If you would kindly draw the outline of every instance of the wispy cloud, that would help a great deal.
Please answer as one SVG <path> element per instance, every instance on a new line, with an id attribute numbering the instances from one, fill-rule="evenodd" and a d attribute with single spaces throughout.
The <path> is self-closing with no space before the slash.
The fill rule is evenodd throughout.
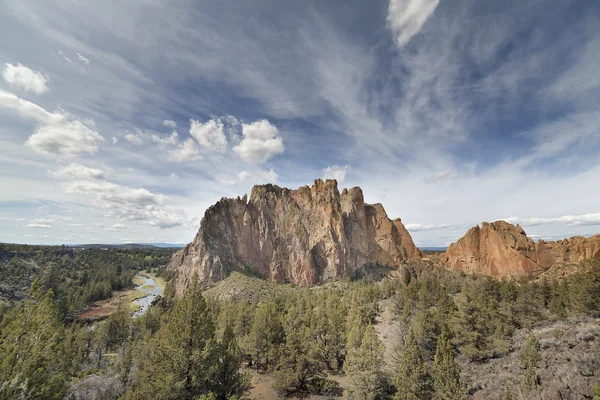
<path id="1" fill-rule="evenodd" d="M 567 215 L 556 217 L 511 217 L 504 219 L 508 222 L 514 224 L 518 224 L 526 226 L 535 226 L 553 224 L 563 224 L 569 226 L 591 226 L 600 225 L 600 213 L 586 213 L 588 214 L 574 215 Z"/>
<path id="2" fill-rule="evenodd" d="M 452 173 L 452 170 L 448 169 L 446 170 L 437 172 L 429 176 L 426 176 L 423 180 L 426 184 L 430 184 L 442 181 L 447 179 L 451 177 Z"/>
<path id="3" fill-rule="evenodd" d="M 387 20 L 395 36 L 396 42 L 400 47 L 408 43 L 413 36 L 419 32 L 427 20 L 432 15 L 439 3 L 439 0 L 390 0 Z"/>

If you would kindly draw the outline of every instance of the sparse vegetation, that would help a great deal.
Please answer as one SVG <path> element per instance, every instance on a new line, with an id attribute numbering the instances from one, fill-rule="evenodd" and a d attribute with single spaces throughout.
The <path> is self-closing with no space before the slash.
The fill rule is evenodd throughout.
<path id="1" fill-rule="evenodd" d="M 0 308 L 0 352 L 5 356 L 0 364 L 0 397 L 10 399 L 26 396 L 41 398 L 87 398 L 96 395 L 114 399 L 175 398 L 231 399 L 248 393 L 251 376 L 269 376 L 279 396 L 345 395 L 359 399 L 460 399 L 480 391 L 491 398 L 544 398 L 560 389 L 575 395 L 598 396 L 598 388 L 591 387 L 600 362 L 597 356 L 600 345 L 596 303 L 586 298 L 600 289 L 600 262 L 584 264 L 582 273 L 560 282 L 514 283 L 457 274 L 427 264 L 410 266 L 396 278 L 376 281 L 371 278 L 343 281 L 309 289 L 285 285 L 278 286 L 239 272 L 205 290 L 195 281 L 182 299 L 175 299 L 172 287 L 143 317 L 133 319 L 124 304 L 91 331 L 86 324 L 72 322 L 65 310 L 75 310 L 77 302 L 65 301 L 55 293 L 84 293 L 99 282 L 88 273 L 87 283 L 71 278 L 87 271 L 86 265 L 99 265 L 98 257 L 106 253 L 105 260 L 133 259 L 142 262 L 120 270 L 124 278 L 148 262 L 147 254 L 134 255 L 118 250 L 92 250 L 100 254 L 85 255 L 83 250 L 33 248 L 2 259 L 6 265 L 15 257 L 23 262 L 36 261 L 24 300 L 13 299 Z M 568 388 L 552 380 L 551 369 L 560 367 L 570 383 Z M 561 297 L 560 313 L 555 312 L 553 299 Z M 107 271 L 118 271 L 118 266 L 107 261 Z M 537 369 L 543 360 L 550 370 Z M 79 261 L 69 270 L 67 260 Z M 47 255 L 35 261 L 41 250 Z M 55 260 L 66 255 L 63 264 Z"/>

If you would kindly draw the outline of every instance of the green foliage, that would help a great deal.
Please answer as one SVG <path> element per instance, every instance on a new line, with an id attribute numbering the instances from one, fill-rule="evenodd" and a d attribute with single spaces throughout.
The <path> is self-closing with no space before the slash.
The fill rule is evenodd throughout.
<path id="1" fill-rule="evenodd" d="M 509 341 L 517 325 L 513 318 L 512 312 L 507 306 L 503 298 L 502 283 L 490 280 L 486 280 L 479 284 L 465 285 L 456 301 L 457 309 L 453 321 L 453 330 L 456 334 L 456 341 L 461 347 L 461 353 L 465 355 L 474 361 L 481 361 L 504 354 L 509 351 Z"/>
<path id="2" fill-rule="evenodd" d="M 593 400 L 600 400 L 600 384 L 596 384 L 592 387 L 593 395 Z"/>
<path id="3" fill-rule="evenodd" d="M 240 371 L 243 360 L 243 355 L 240 348 L 237 343 L 231 326 L 226 326 L 222 339 L 218 343 L 214 354 L 211 360 L 211 366 L 208 373 L 209 377 L 209 389 L 214 395 L 216 399 L 231 399 L 247 390 L 251 381 L 248 376 Z"/>
<path id="4" fill-rule="evenodd" d="M 7 244 L 0 244 L 0 282 L 4 282 L 0 289 L 0 298 L 4 297 L 11 300 L 22 300 L 28 295 L 20 290 L 24 286 L 30 286 L 32 295 L 38 299 L 42 299 L 47 291 L 52 289 L 60 318 L 69 320 L 91 303 L 108 298 L 112 292 L 132 287 L 132 278 L 139 270 L 164 266 L 170 259 L 173 249 L 136 249 L 132 250 L 122 249 L 107 250 L 99 249 L 79 249 L 62 246 L 34 246 Z"/>
<path id="5" fill-rule="evenodd" d="M 129 335 L 131 322 L 131 315 L 129 309 L 129 305 L 124 303 L 119 303 L 117 311 L 109 316 L 101 327 L 101 334 L 105 345 L 107 349 L 113 349 L 118 345 L 120 345 L 125 342 Z"/>
<path id="6" fill-rule="evenodd" d="M 583 271 L 583 273 L 574 275 L 570 280 L 569 291 L 571 306 L 575 313 L 580 314 L 586 314 L 596 316 L 600 315 L 600 260 L 587 260 L 582 262 L 579 268 Z"/>
<path id="7" fill-rule="evenodd" d="M 435 397 L 439 399 L 452 400 L 459 400 L 462 398 L 463 388 L 460 381 L 460 368 L 455 359 L 454 350 L 450 340 L 448 331 L 444 329 L 439 337 L 437 341 L 436 351 L 434 359 L 433 372 L 433 377 Z"/>
<path id="8" fill-rule="evenodd" d="M 250 383 L 242 365 L 275 375 L 274 389 L 282 396 L 341 395 L 340 390 L 327 374 L 346 373 L 349 397 L 360 399 L 385 399 L 393 392 L 384 368 L 383 347 L 373 327 L 381 317 L 379 304 L 395 304 L 396 321 L 403 331 L 410 327 L 394 381 L 397 399 L 459 399 L 464 390 L 455 356 L 479 362 L 507 353 L 514 331 L 544 321 L 580 314 L 598 315 L 599 262 L 584 262 L 581 273 L 561 282 L 515 283 L 456 274 L 433 268 L 406 267 L 404 276 L 379 283 L 362 280 L 309 289 L 285 286 L 277 290 L 261 290 L 274 285 L 260 281 L 261 295 L 225 300 L 218 298 L 215 286 L 203 293 L 195 280 L 183 298 L 176 298 L 173 281 L 168 283 L 162 300 L 138 318 L 132 318 L 125 304 L 93 329 L 73 323 L 71 317 L 91 301 L 110 295 L 110 291 L 131 287 L 131 278 L 140 268 L 157 268 L 172 253 L 150 250 L 85 250 L 62 247 L 12 247 L 0 244 L 0 276 L 4 289 L 19 282 L 32 283 L 28 299 L 7 290 L 0 295 L 12 300 L 0 305 L 0 398 L 62 398 L 69 384 L 92 373 L 116 376 L 125 386 L 124 399 L 234 399 L 243 396 Z M 536 370 L 540 352 L 539 343 L 533 336 L 522 349 L 524 387 L 533 388 L 538 384 Z M 175 273 L 158 268 L 159 274 L 171 279 Z M 513 398 L 506 386 L 502 399 Z"/>
<path id="9" fill-rule="evenodd" d="M 241 362 L 240 353 L 230 328 L 225 331 L 221 341 L 216 340 L 212 313 L 206 302 L 196 279 L 194 278 L 185 296 L 176 303 L 168 321 L 147 344 L 141 343 L 134 361 L 139 367 L 133 377 L 131 389 L 124 398 L 133 399 L 153 398 L 158 399 L 188 399 L 209 396 L 204 398 L 226 399 L 243 391 L 247 384 L 247 378 L 238 372 Z"/>
<path id="10" fill-rule="evenodd" d="M 359 347 L 349 347 L 344 369 L 348 377 L 348 391 L 351 399 L 379 399 L 385 388 L 385 384 L 381 370 L 383 363 L 383 346 L 377 337 L 373 326 L 370 324 L 365 327 Z"/>
<path id="11" fill-rule="evenodd" d="M 277 306 L 273 301 L 269 301 L 258 306 L 253 319 L 253 324 L 249 334 L 250 352 L 256 369 L 266 371 L 272 366 L 277 365 L 280 347 L 285 342 L 285 333 L 277 310 Z"/>
<path id="12" fill-rule="evenodd" d="M 394 398 L 396 400 L 422 400 L 431 399 L 433 394 L 431 378 L 422 356 L 414 334 L 411 328 L 409 332 L 402 354 L 401 361 L 394 382 L 397 392 Z"/>
<path id="13" fill-rule="evenodd" d="M 537 364 L 541 359 L 540 352 L 540 344 L 536 336 L 532 334 L 529 338 L 521 353 L 520 357 L 525 370 L 523 378 L 523 382 L 525 387 L 530 390 L 534 388 L 538 385 Z"/>
<path id="14" fill-rule="evenodd" d="M 78 360 L 70 352 L 72 343 L 60 321 L 57 308 L 53 302 L 53 293 L 50 289 L 46 295 L 38 304 L 28 301 L 24 304 L 22 309 L 14 309 L 0 332 L 0 353 L 2 357 L 0 361 L 0 398 L 7 399 L 33 398 L 38 399 L 61 399 L 66 390 L 69 376 L 74 370 L 73 361 Z"/>

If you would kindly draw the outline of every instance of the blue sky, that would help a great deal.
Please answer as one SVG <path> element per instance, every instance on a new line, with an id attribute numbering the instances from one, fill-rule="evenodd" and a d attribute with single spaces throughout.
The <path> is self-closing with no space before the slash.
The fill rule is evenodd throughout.
<path id="1" fill-rule="evenodd" d="M 340 187 L 362 186 L 367 202 L 382 202 L 391 218 L 401 217 L 419 246 L 444 246 L 462 236 L 467 228 L 480 222 L 503 219 L 522 224 L 530 237 L 551 239 L 600 233 L 600 3 L 596 1 L 450 1 L 438 0 L 344 1 L 274 1 L 122 0 L 113 2 L 50 0 L 42 2 L 3 0 L 0 28 L 0 241 L 34 243 L 141 242 L 188 242 L 193 238 L 205 209 L 220 198 L 246 194 L 254 184 L 270 182 L 292 188 L 311 183 L 315 178 L 336 177 Z"/>

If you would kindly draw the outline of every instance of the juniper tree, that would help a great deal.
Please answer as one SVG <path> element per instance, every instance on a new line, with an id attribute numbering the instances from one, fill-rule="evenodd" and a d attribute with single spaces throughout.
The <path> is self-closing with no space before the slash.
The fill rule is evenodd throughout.
<path id="1" fill-rule="evenodd" d="M 462 397 L 463 389 L 460 380 L 460 368 L 457 362 L 455 361 L 454 350 L 450 340 L 448 331 L 444 328 L 437 341 L 436 352 L 434 357 L 433 374 L 434 388 L 436 398 L 447 400 L 458 400 Z"/>
<path id="2" fill-rule="evenodd" d="M 530 390 L 536 387 L 538 383 L 537 371 L 537 363 L 541 360 L 540 353 L 540 344 L 536 336 L 532 334 L 529 338 L 521 354 L 521 360 L 525 369 L 523 380 L 525 387 Z"/>
<path id="3" fill-rule="evenodd" d="M 402 354 L 401 362 L 394 380 L 394 385 L 396 386 L 397 392 L 394 398 L 396 400 L 428 400 L 432 398 L 432 386 L 431 377 L 428 372 L 412 329 L 410 328 Z"/>
<path id="4" fill-rule="evenodd" d="M 381 395 L 384 388 L 384 378 L 381 371 L 383 364 L 383 346 L 377 337 L 373 326 L 369 324 L 364 329 L 360 346 L 356 348 L 349 348 L 345 364 L 344 369 L 349 379 L 348 390 L 351 399 L 377 399 Z"/>

